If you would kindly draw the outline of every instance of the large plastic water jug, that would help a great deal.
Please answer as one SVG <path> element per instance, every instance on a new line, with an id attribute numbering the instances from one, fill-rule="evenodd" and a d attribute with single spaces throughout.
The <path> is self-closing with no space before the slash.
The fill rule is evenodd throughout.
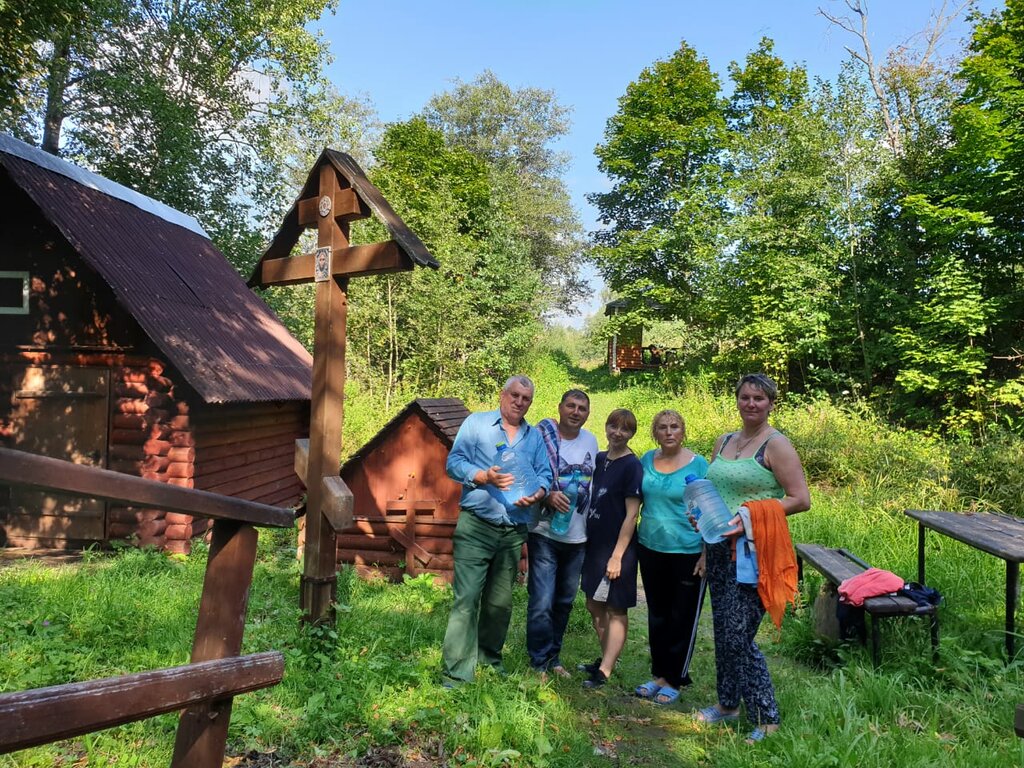
<path id="1" fill-rule="evenodd" d="M 685 479 L 684 502 L 688 513 L 698 520 L 698 528 L 705 542 L 712 544 L 720 542 L 724 539 L 724 533 L 730 529 L 729 521 L 735 516 L 729 509 L 711 481 L 689 474 Z"/>
<path id="2" fill-rule="evenodd" d="M 573 516 L 577 508 L 580 488 L 580 474 L 578 470 L 573 470 L 571 477 L 566 487 L 563 491 L 569 500 L 569 506 L 567 511 L 563 512 L 556 510 L 550 522 L 550 528 L 552 532 L 558 535 L 563 535 L 568 532 Z"/>
<path id="3" fill-rule="evenodd" d="M 515 506 L 515 502 L 526 496 L 534 494 L 540 488 L 540 483 L 529 461 L 513 448 L 501 443 L 497 450 L 493 464 L 498 467 L 502 473 L 513 475 L 513 485 L 499 492 L 508 513 L 517 513 L 521 510 Z M 529 519 L 527 514 L 523 519 Z"/>

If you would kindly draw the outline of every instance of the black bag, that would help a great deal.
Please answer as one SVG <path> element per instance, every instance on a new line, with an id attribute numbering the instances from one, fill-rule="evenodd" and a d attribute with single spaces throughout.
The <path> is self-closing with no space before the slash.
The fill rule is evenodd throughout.
<path id="1" fill-rule="evenodd" d="M 923 607 L 940 605 L 944 599 L 936 588 L 929 587 L 915 582 L 907 582 L 896 594 L 907 597 L 913 600 L 919 606 Z"/>

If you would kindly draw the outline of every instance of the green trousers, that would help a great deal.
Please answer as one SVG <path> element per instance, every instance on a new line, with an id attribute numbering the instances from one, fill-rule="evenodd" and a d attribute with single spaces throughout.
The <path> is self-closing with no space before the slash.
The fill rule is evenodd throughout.
<path id="1" fill-rule="evenodd" d="M 443 673 L 446 677 L 463 681 L 473 681 L 477 662 L 499 668 L 512 610 L 512 594 L 526 532 L 526 526 L 504 527 L 486 523 L 470 511 L 462 510 L 453 537 L 454 561 L 454 599 L 442 648 Z"/>

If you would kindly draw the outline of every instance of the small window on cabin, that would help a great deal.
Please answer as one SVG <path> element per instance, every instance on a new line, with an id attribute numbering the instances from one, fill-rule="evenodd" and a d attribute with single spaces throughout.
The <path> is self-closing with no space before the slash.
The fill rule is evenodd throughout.
<path id="1" fill-rule="evenodd" d="M 25 271 L 0 271 L 0 314 L 29 314 L 29 273 Z"/>

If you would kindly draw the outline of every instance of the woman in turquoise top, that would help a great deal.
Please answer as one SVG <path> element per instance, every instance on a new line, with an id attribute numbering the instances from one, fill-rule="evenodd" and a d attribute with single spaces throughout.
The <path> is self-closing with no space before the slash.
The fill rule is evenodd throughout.
<path id="1" fill-rule="evenodd" d="M 685 447 L 685 424 L 681 415 L 673 410 L 663 410 L 655 416 L 652 425 L 652 435 L 660 448 L 648 452 L 640 459 L 643 470 L 643 503 L 638 530 L 638 559 L 647 601 L 652 680 L 636 688 L 636 695 L 651 699 L 660 704 L 670 704 L 678 698 L 680 688 L 691 683 L 688 671 L 693 651 L 704 590 L 704 579 L 697 571 L 702 551 L 702 539 L 689 523 L 682 500 L 688 474 L 703 477 L 709 467 L 706 460 Z"/>
<path id="2" fill-rule="evenodd" d="M 780 719 L 775 693 L 765 660 L 754 639 L 765 611 L 756 586 L 736 582 L 736 565 L 727 541 L 706 546 L 706 575 L 712 599 L 718 702 L 697 712 L 696 719 L 710 723 L 738 719 L 740 700 L 746 704 L 747 717 L 754 727 L 747 741 L 756 742 L 777 729 Z M 788 439 L 768 425 L 767 418 L 774 406 L 777 390 L 775 383 L 764 374 L 750 374 L 742 378 L 736 388 L 737 405 L 743 425 L 741 430 L 723 435 L 716 442 L 707 476 L 713 483 L 733 513 L 747 501 L 777 498 L 788 516 L 810 508 L 809 491 L 799 457 Z"/>

